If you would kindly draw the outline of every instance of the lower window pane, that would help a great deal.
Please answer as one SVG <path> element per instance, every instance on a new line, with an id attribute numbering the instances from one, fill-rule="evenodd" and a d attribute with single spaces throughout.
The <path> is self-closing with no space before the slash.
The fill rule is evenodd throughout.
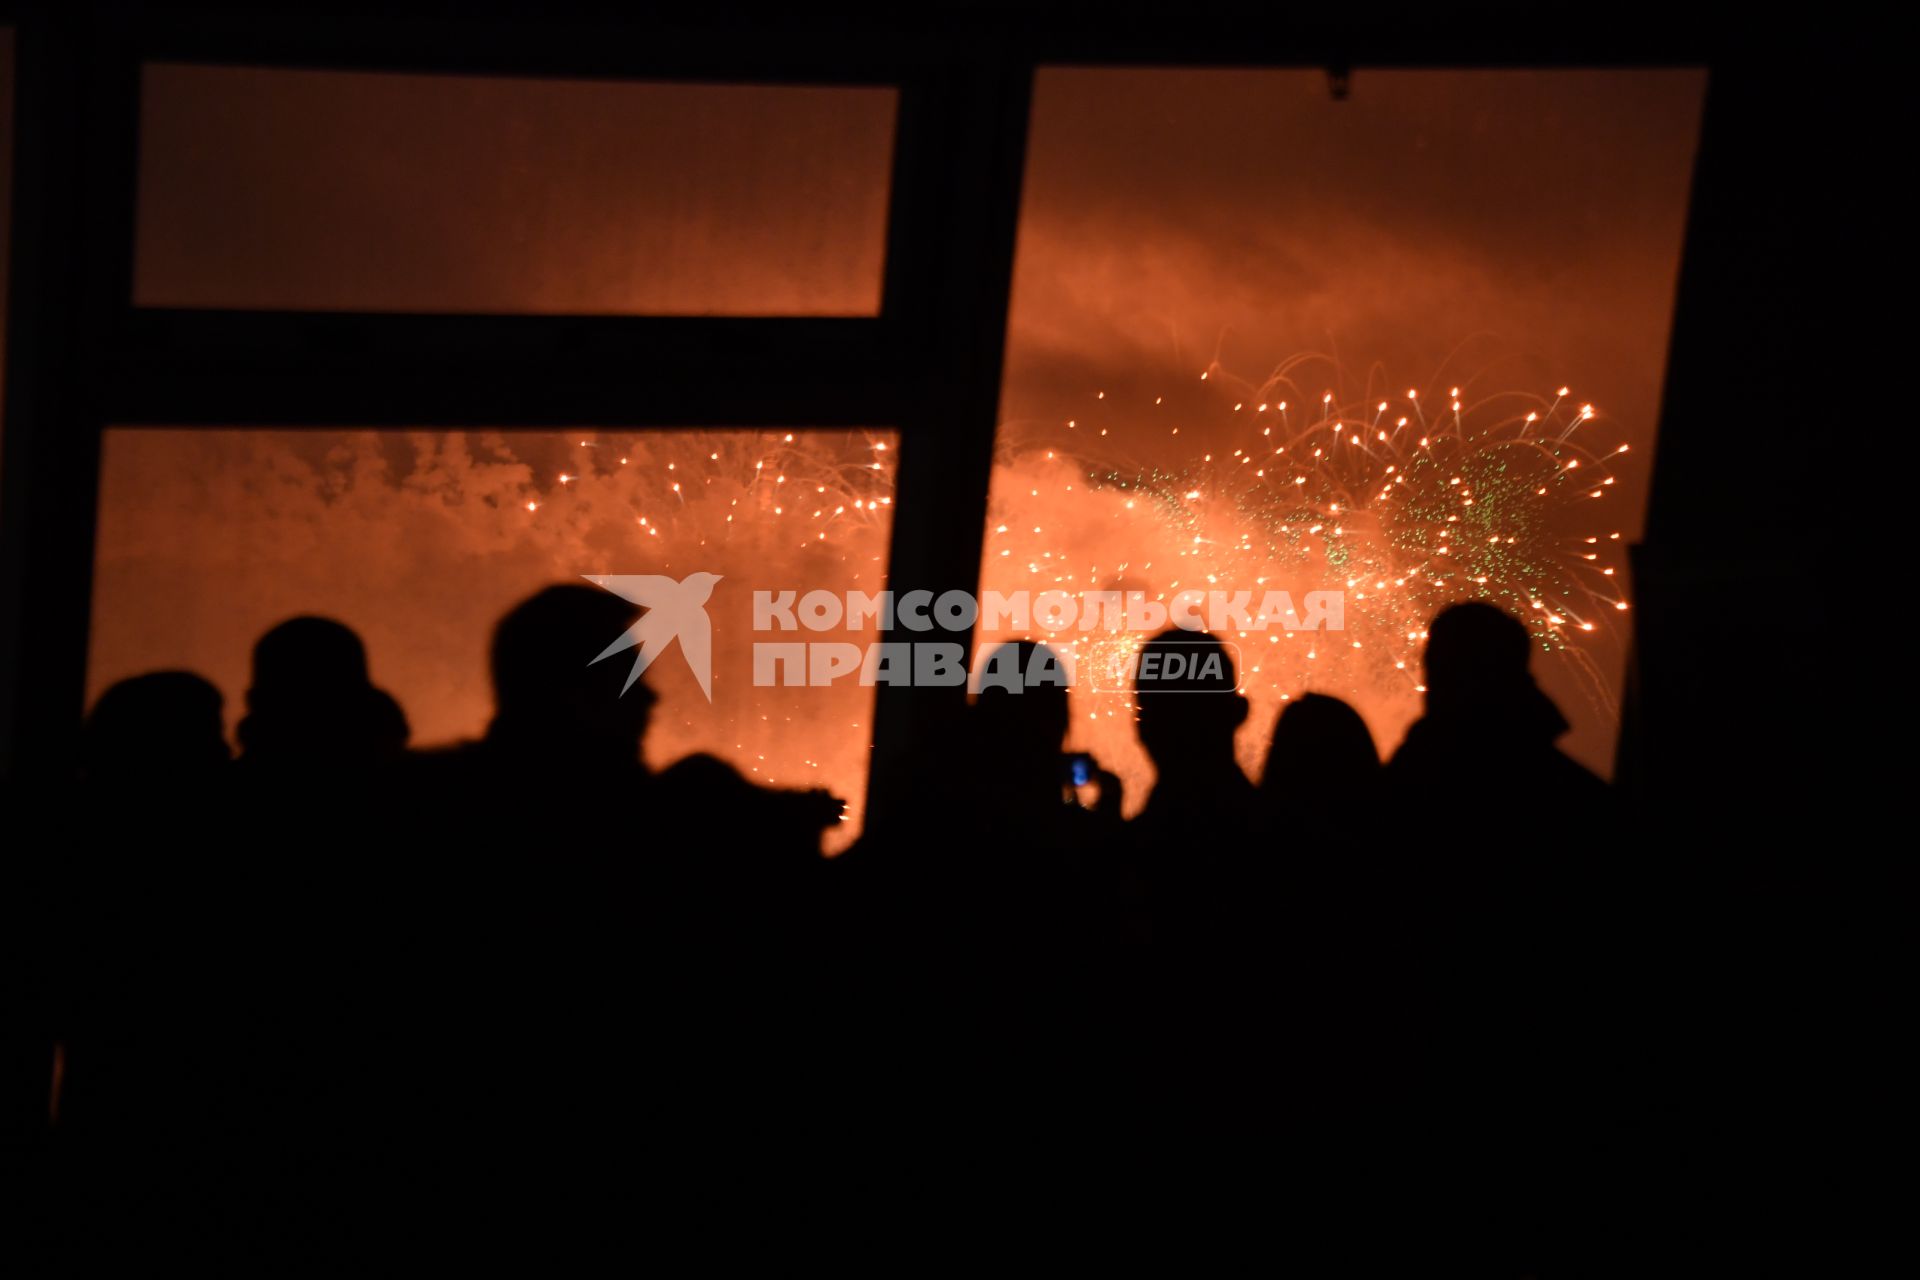
<path id="1" fill-rule="evenodd" d="M 706 609 L 712 620 L 711 704 L 678 643 L 662 653 L 643 677 L 659 696 L 643 753 L 654 768 L 693 752 L 711 752 L 761 784 L 827 788 L 848 802 L 847 819 L 827 835 L 827 850 L 839 851 L 857 834 L 866 781 L 873 689 L 845 679 L 825 688 L 755 686 L 751 603 L 754 590 L 878 591 L 884 587 L 892 497 L 892 433 L 864 431 L 416 432 L 124 429 L 108 432 L 103 473 L 89 678 L 89 701 L 115 681 L 152 669 L 193 669 L 225 692 L 229 729 L 243 712 L 252 643 L 275 623 L 303 613 L 334 617 L 365 640 L 373 679 L 404 706 L 415 747 L 451 743 L 484 733 L 492 708 L 487 659 L 493 625 L 507 609 L 543 587 L 596 575 L 720 575 Z"/>

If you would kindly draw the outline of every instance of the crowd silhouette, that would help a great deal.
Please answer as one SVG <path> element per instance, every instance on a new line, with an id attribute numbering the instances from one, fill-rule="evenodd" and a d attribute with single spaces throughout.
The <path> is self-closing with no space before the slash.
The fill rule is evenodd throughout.
<path id="1" fill-rule="evenodd" d="M 1457 604 L 1433 620 L 1425 652 L 1426 712 L 1384 764 L 1354 709 L 1319 693 L 1286 704 L 1257 782 L 1236 763 L 1235 738 L 1248 714 L 1228 648 L 1206 633 L 1167 631 L 1146 648 L 1219 657 L 1204 676 L 1136 689 L 1138 732 L 1157 777 L 1136 818 L 1122 818 L 1121 783 L 1094 760 L 1064 755 L 1068 693 L 1058 682 L 981 689 L 961 733 L 928 766 L 913 828 L 873 831 L 838 859 L 820 857 L 820 835 L 841 813 L 832 795 L 762 788 L 710 756 L 651 772 L 640 756 L 656 694 L 590 657 L 637 612 L 607 591 L 555 585 L 510 610 L 492 638 L 493 717 L 482 738 L 445 749 L 413 750 L 400 704 L 371 683 L 361 640 L 337 621 L 295 617 L 261 637 L 231 759 L 218 689 L 189 672 L 154 672 L 113 685 L 86 717 L 81 773 L 70 795 L 41 798 L 74 835 L 33 884 L 37 1029 L 54 1063 L 47 1229 L 75 1240 L 157 1229 L 274 1243 L 365 1240 L 447 1215 L 470 1222 L 545 1206 L 576 1216 L 631 1191 L 609 1168 L 665 1167 L 682 1197 L 709 1185 L 818 1186 L 827 1152 L 885 1170 L 963 1168 L 962 1154 L 991 1161 L 1005 1186 L 1072 1159 L 1076 1180 L 1209 1167 L 1225 1149 L 1339 1178 L 1472 1184 L 1508 1261 L 1572 1225 L 1632 1142 L 1645 981 L 1610 938 L 1626 920 L 1612 791 L 1553 745 L 1568 724 L 1529 675 L 1529 632 L 1492 605 Z M 1009 651 L 1022 672 L 1056 659 L 1025 640 Z"/>

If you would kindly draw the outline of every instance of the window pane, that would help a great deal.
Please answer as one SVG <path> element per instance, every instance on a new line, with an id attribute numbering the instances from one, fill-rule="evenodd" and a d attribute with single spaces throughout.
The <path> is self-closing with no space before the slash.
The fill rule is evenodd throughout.
<path id="1" fill-rule="evenodd" d="M 1240 640 L 1253 714 L 1241 738 L 1243 764 L 1257 774 L 1281 699 L 1316 690 L 1353 701 L 1388 752 L 1420 710 L 1418 632 L 1444 602 L 1487 597 L 1529 618 L 1551 651 L 1536 655 L 1535 670 L 1575 727 L 1561 744 L 1588 766 L 1611 773 L 1630 599 L 1624 554 L 1642 520 L 1704 80 L 1701 72 L 1360 71 L 1346 101 L 1333 101 L 1322 72 L 1047 70 L 1039 77 L 1019 242 L 1000 448 L 983 561 L 986 588 L 1141 589 L 1151 598 L 1186 589 L 1344 591 L 1346 631 Z M 1137 806 L 1152 775 L 1136 744 L 1126 696 L 1076 693 L 1079 746 L 1119 765 Z M 1483 431 L 1516 440 L 1524 431 L 1561 456 L 1484 446 Z M 1566 469 L 1584 448 L 1587 470 Z"/>
<path id="2" fill-rule="evenodd" d="M 848 678 L 823 688 L 754 685 L 752 594 L 755 590 L 883 590 L 892 503 L 891 433 L 706 431 L 532 433 L 113 429 L 106 438 L 88 699 L 123 677 L 166 667 L 197 670 L 226 692 L 230 726 L 242 712 L 252 643 L 271 626 L 298 613 L 331 616 L 357 630 L 368 648 L 373 678 L 405 707 L 416 747 L 480 735 L 492 711 L 486 655 L 494 623 L 510 607 L 544 586 L 604 574 L 721 574 L 706 609 L 712 621 L 712 704 L 676 645 L 650 666 L 644 678 L 659 695 L 644 754 L 657 767 L 699 750 L 724 758 L 753 780 L 784 787 L 827 787 L 850 803 L 850 819 L 828 837 L 835 850 L 857 834 L 866 781 L 872 689 Z M 871 625 L 825 638 L 864 644 Z"/>
<path id="3" fill-rule="evenodd" d="M 331 310 L 776 315 L 873 315 L 880 297 L 895 100 L 892 89 L 734 86 L 513 79 L 150 65 L 145 75 L 135 299 L 140 305 Z"/>

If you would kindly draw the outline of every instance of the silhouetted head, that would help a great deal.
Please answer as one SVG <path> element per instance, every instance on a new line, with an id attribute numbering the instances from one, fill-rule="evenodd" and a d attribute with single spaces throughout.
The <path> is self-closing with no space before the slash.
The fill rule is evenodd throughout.
<path id="1" fill-rule="evenodd" d="M 1532 686 L 1529 668 L 1532 641 L 1525 625 L 1500 608 L 1479 601 L 1450 605 L 1431 622 L 1423 662 L 1428 710 L 1468 709 L 1487 700 L 1508 698 L 1517 690 Z"/>
<path id="2" fill-rule="evenodd" d="M 638 619 L 642 611 L 623 599 L 600 588 L 567 584 L 548 587 L 511 609 L 496 626 L 490 659 L 497 712 L 490 738 L 536 736 L 550 749 L 568 752 L 617 753 L 626 761 L 635 760 L 656 696 L 641 679 L 622 693 L 635 655 L 627 649 L 598 662 L 593 660 Z"/>
<path id="3" fill-rule="evenodd" d="M 315 688 L 350 688 L 368 684 L 368 667 L 364 644 L 352 629 L 333 619 L 315 616 L 299 616 L 280 623 L 259 637 L 252 656 L 252 688 L 256 691 L 305 690 Z"/>
<path id="4" fill-rule="evenodd" d="M 1277 719 L 1262 779 L 1262 788 L 1267 792 L 1309 797 L 1330 791 L 1347 793 L 1364 786 L 1379 773 L 1380 759 L 1368 727 L 1354 708 L 1337 698 L 1311 692 L 1287 703 Z"/>
<path id="5" fill-rule="evenodd" d="M 1051 756 L 1060 752 L 1068 730 L 1069 711 L 1064 665 L 1055 651 L 1037 642 L 1023 639 L 997 647 L 986 660 L 974 714 L 981 749 L 1024 757 Z"/>
<path id="6" fill-rule="evenodd" d="M 1233 656 L 1226 646 L 1210 633 L 1172 628 L 1143 645 L 1135 671 L 1135 699 L 1140 740 L 1162 776 L 1190 765 L 1212 768 L 1232 756 L 1234 735 L 1248 714 L 1248 701 L 1239 693 Z"/>
<path id="7" fill-rule="evenodd" d="M 1528 671 L 1533 639 L 1522 622 L 1493 605 L 1476 602 L 1450 606 L 1430 624 L 1424 659 L 1426 718 L 1478 737 L 1553 741 L 1568 728 L 1567 722 Z"/>
<path id="8" fill-rule="evenodd" d="M 370 684 L 365 647 L 357 634 L 342 623 L 325 617 L 301 616 L 275 625 L 256 642 L 252 657 L 252 680 L 246 695 L 247 714 L 236 730 L 244 759 L 251 762 L 362 763 L 390 756 L 404 749 L 410 730 L 395 700 Z"/>
<path id="9" fill-rule="evenodd" d="M 158 776 L 170 778 L 215 770 L 228 762 L 230 755 L 224 732 L 223 697 L 216 687 L 198 675 L 182 671 L 162 671 L 129 678 L 110 686 L 96 701 L 84 724 L 81 767 L 90 780 L 131 781 Z"/>

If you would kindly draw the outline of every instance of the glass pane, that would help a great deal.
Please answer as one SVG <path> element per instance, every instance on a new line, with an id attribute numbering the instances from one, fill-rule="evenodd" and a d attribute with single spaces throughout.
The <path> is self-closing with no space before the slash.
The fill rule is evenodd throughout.
<path id="1" fill-rule="evenodd" d="M 828 836 L 833 851 L 857 835 L 867 773 L 872 689 L 848 678 L 823 688 L 755 685 L 752 595 L 754 590 L 883 590 L 892 504 L 891 433 L 673 430 L 640 434 L 113 429 L 106 438 L 88 701 L 115 681 L 153 669 L 186 668 L 208 677 L 225 692 L 230 726 L 242 708 L 253 641 L 281 620 L 304 613 L 333 617 L 357 631 L 367 646 L 373 680 L 403 704 L 415 746 L 449 743 L 482 734 L 492 713 L 487 652 L 495 621 L 539 588 L 592 575 L 721 575 L 706 607 L 712 628 L 710 704 L 685 656 L 668 648 L 643 677 L 659 697 L 645 744 L 646 762 L 658 768 L 694 751 L 714 753 L 753 780 L 781 787 L 825 787 L 850 803 L 849 819 Z M 857 644 L 870 623 L 833 638 Z"/>
<path id="2" fill-rule="evenodd" d="M 1701 72 L 1361 71 L 1338 102 L 1321 72 L 1047 70 L 1039 77 L 1017 260 L 1000 448 L 983 561 L 987 588 L 1138 589 L 1154 599 L 1185 589 L 1344 591 L 1346 632 L 1239 639 L 1253 713 L 1240 739 L 1242 762 L 1256 777 L 1281 700 L 1314 690 L 1351 700 L 1389 752 L 1419 711 L 1419 631 L 1443 603 L 1484 596 L 1524 616 L 1551 649 L 1534 667 L 1574 727 L 1561 745 L 1603 775 L 1611 773 L 1630 593 L 1624 552 L 1641 527 L 1704 82 Z M 1077 747 L 1118 764 L 1137 806 L 1151 777 L 1124 694 L 1076 693 Z"/>
<path id="3" fill-rule="evenodd" d="M 145 73 L 135 300 L 142 305 L 326 310 L 774 315 L 876 315 L 880 296 L 896 93 L 890 89 L 618 83 L 150 65 Z"/>

